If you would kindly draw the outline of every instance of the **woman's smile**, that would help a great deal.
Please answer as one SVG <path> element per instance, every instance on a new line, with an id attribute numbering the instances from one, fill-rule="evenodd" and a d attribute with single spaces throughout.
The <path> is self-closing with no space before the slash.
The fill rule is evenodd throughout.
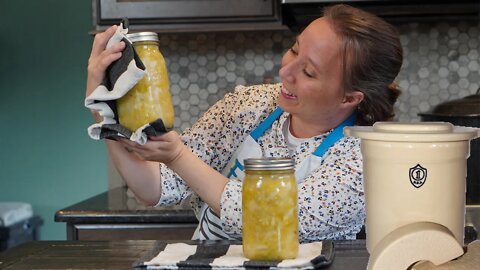
<path id="1" fill-rule="evenodd" d="M 281 92 L 282 96 L 287 99 L 292 100 L 296 100 L 297 98 L 297 96 L 293 94 L 289 91 L 286 89 L 285 85 L 282 85 Z"/>

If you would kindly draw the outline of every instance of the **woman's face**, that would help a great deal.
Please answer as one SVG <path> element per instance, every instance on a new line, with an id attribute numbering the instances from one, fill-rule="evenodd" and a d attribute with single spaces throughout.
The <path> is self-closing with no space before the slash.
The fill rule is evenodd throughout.
<path id="1" fill-rule="evenodd" d="M 341 41 L 330 27 L 330 25 L 326 19 L 320 18 L 311 23 L 298 37 L 292 48 L 285 53 L 282 60 L 282 66 L 279 73 L 283 85 L 278 102 L 280 107 L 291 114 L 292 116 L 308 123 L 319 123 L 324 125 L 330 123 L 337 123 L 339 117 L 343 119 L 345 112 L 338 110 L 346 110 L 343 105 L 345 97 L 345 92 L 342 85 L 342 72 Z"/>

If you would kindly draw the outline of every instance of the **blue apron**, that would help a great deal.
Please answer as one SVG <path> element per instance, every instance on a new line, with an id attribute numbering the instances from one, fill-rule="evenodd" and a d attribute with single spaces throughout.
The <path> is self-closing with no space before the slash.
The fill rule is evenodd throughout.
<path id="1" fill-rule="evenodd" d="M 275 110 L 254 129 L 236 151 L 229 163 L 221 173 L 230 179 L 235 178 L 243 181 L 244 177 L 244 169 L 243 160 L 249 158 L 259 158 L 263 157 L 262 149 L 257 142 L 258 138 L 262 136 L 266 130 L 270 129 L 274 122 L 279 118 L 283 111 L 279 106 Z M 343 122 L 330 133 L 311 155 L 306 158 L 296 167 L 295 172 L 296 179 L 298 183 L 303 181 L 310 173 L 321 165 L 323 155 L 328 149 L 343 137 L 343 128 L 347 126 L 352 126 L 355 122 L 355 114 L 352 114 Z M 230 239 L 222 230 L 221 221 L 219 217 L 209 208 L 205 203 L 201 210 L 201 218 L 198 226 L 194 234 L 193 239 L 198 239 L 202 240 L 211 239 Z"/>

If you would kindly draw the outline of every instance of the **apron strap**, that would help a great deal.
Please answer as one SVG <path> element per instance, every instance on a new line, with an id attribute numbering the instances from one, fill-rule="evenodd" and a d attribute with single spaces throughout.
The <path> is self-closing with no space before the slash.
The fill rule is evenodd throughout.
<path id="1" fill-rule="evenodd" d="M 345 135 L 343 133 L 343 128 L 347 126 L 354 126 L 356 119 L 356 115 L 357 114 L 353 113 L 331 132 L 320 145 L 312 154 L 321 158 L 327 150 Z M 274 111 L 257 126 L 250 134 L 250 135 L 256 142 L 259 137 L 263 135 L 265 131 L 269 129 L 272 126 L 273 122 L 277 120 L 284 111 L 278 106 Z"/>
<path id="2" fill-rule="evenodd" d="M 320 157 L 322 157 L 327 150 L 344 136 L 343 132 L 343 128 L 347 126 L 351 126 L 355 124 L 356 119 L 356 115 L 357 114 L 353 113 L 351 115 L 332 131 L 319 146 L 313 153 L 313 155 Z"/>
<path id="3" fill-rule="evenodd" d="M 272 126 L 273 122 L 277 120 L 283 112 L 283 110 L 279 107 L 277 107 L 272 113 L 259 124 L 259 126 L 254 129 L 250 134 L 251 138 L 252 137 L 256 142 L 258 138 L 264 134 L 264 132 Z"/>

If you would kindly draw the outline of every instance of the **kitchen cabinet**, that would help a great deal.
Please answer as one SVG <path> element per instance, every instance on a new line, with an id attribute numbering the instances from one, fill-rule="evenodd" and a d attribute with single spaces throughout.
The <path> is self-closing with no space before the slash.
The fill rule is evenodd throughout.
<path id="1" fill-rule="evenodd" d="M 135 198 L 128 195 L 126 187 L 120 187 L 108 191 L 58 211 L 55 214 L 55 222 L 66 222 L 67 240 L 190 240 L 198 222 L 193 212 L 189 206 L 183 205 L 164 207 L 147 207 L 137 202 Z"/>
<path id="2" fill-rule="evenodd" d="M 193 1 L 189 0 L 125 0 L 121 1 L 115 0 L 92 0 L 94 31 L 101 31 L 113 24 L 118 24 L 122 18 L 128 17 L 130 24 L 130 29 L 134 31 L 179 32 L 231 31 L 236 30 L 263 30 L 286 29 L 282 24 L 281 20 L 280 3 L 276 0 L 197 0 Z"/>
<path id="3" fill-rule="evenodd" d="M 127 193 L 127 187 L 118 187 L 55 212 L 55 222 L 66 222 L 67 240 L 190 240 L 196 228 L 198 221 L 189 205 L 180 205 L 167 207 L 163 206 L 155 208 L 143 206 Z M 469 243 L 477 239 L 480 226 L 480 205 L 467 205 L 465 219 L 465 243 Z M 365 229 L 357 234 L 357 239 L 366 239 Z"/>

